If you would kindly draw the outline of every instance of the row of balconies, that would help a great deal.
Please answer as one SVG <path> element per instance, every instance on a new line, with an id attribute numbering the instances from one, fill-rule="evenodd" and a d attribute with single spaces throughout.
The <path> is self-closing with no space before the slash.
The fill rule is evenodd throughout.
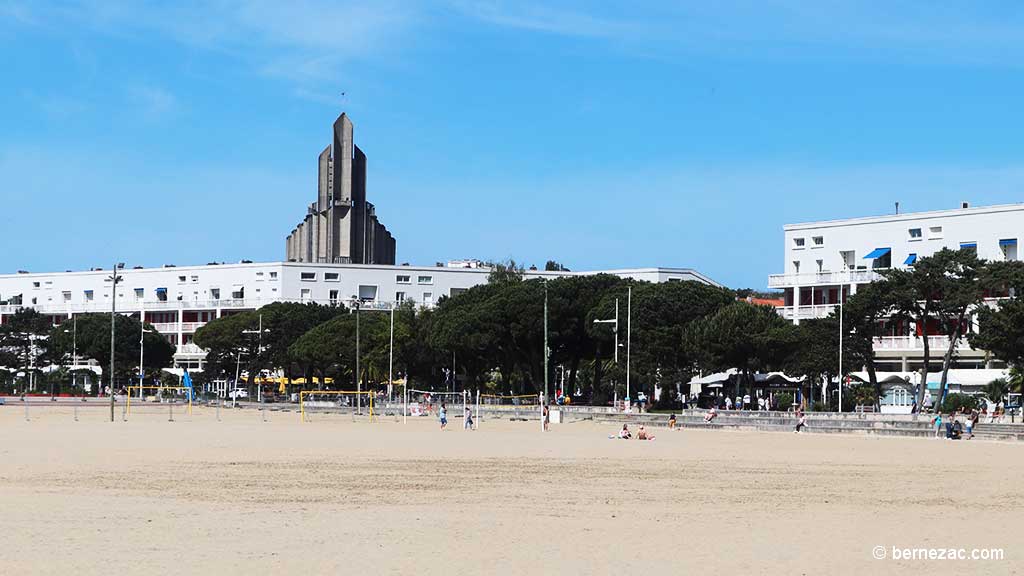
<path id="1" fill-rule="evenodd" d="M 839 271 L 829 271 L 793 274 L 774 274 L 769 276 L 768 283 L 769 288 L 783 288 L 799 286 L 850 284 L 856 284 L 869 283 L 880 278 L 875 270 L 863 270 L 850 269 Z"/>
<path id="2" fill-rule="evenodd" d="M 165 301 L 155 300 L 135 300 L 126 298 L 117 300 L 117 312 L 139 311 L 141 309 L 148 311 L 173 310 L 185 309 L 189 310 L 206 309 L 211 310 L 222 309 L 257 308 L 279 300 L 281 298 L 251 299 L 189 300 L 169 300 Z M 44 314 L 88 313 L 93 312 L 109 312 L 112 304 L 108 301 L 78 302 L 66 302 L 14 305 L 0 305 L 0 314 L 13 314 L 23 308 L 32 308 Z"/>

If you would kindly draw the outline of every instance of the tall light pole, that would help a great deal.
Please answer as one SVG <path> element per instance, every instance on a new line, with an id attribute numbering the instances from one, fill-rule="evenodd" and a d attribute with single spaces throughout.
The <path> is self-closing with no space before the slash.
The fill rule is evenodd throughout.
<path id="1" fill-rule="evenodd" d="M 550 350 L 548 344 L 548 290 L 547 283 L 545 280 L 544 287 L 544 402 L 547 403 L 549 395 L 549 362 Z"/>
<path id="2" fill-rule="evenodd" d="M 77 374 L 75 371 L 75 366 L 77 366 L 77 317 L 72 313 L 73 323 L 73 329 L 71 332 L 73 335 L 73 352 L 72 365 L 73 387 L 77 389 Z M 70 333 L 65 328 L 64 333 Z"/>
<path id="3" fill-rule="evenodd" d="M 393 401 L 393 354 L 394 332 L 394 317 L 395 307 L 393 301 L 391 305 L 390 316 L 389 343 L 389 375 L 388 386 L 389 402 Z"/>
<path id="4" fill-rule="evenodd" d="M 843 364 L 843 296 L 840 292 L 839 315 L 839 370 L 838 407 L 838 412 L 842 412 L 842 395 L 844 380 L 842 364 Z M 843 289 L 841 286 L 841 293 Z"/>
<path id="5" fill-rule="evenodd" d="M 631 284 L 628 288 L 627 303 L 627 342 L 626 353 L 627 357 L 626 362 L 626 390 L 627 412 L 631 412 L 630 381 L 630 356 L 631 334 Z"/>
<path id="6" fill-rule="evenodd" d="M 241 334 L 249 335 L 254 334 L 258 334 L 258 344 L 255 356 L 257 363 L 259 360 L 259 356 L 262 352 L 262 334 L 271 330 L 262 328 L 262 312 L 259 317 L 258 330 L 243 330 Z M 263 397 L 262 384 L 258 384 L 257 392 L 261 405 L 263 402 Z M 252 378 L 251 373 L 249 378 Z"/>
<path id="7" fill-rule="evenodd" d="M 357 391 L 357 399 L 356 414 L 361 414 L 361 388 L 360 365 L 360 307 L 361 301 L 355 296 L 353 296 L 353 305 L 355 309 L 356 319 L 356 346 L 355 369 L 355 376 Z"/>
<path id="8" fill-rule="evenodd" d="M 118 276 L 117 271 L 124 264 L 115 263 L 110 280 L 112 284 L 112 294 L 110 352 L 110 373 L 108 378 L 108 382 L 110 387 L 110 416 L 111 422 L 115 422 L 115 392 L 114 388 L 115 350 L 115 329 L 116 307 L 117 285 L 122 278 Z"/>
<path id="9" fill-rule="evenodd" d="M 144 313 L 143 311 L 140 326 L 140 350 L 139 373 L 139 399 L 142 400 L 144 396 L 143 385 L 144 387 L 144 335 L 147 333 L 153 333 L 153 331 L 147 330 L 145 328 Z"/>
<path id="10" fill-rule="evenodd" d="M 618 350 L 619 346 L 618 341 L 619 319 L 619 299 L 616 297 L 615 304 L 615 316 L 611 319 L 595 319 L 594 324 L 603 324 L 605 323 L 613 325 L 614 343 L 614 361 L 617 366 L 618 360 Z M 615 390 L 615 384 L 613 380 L 613 390 L 615 391 L 617 400 L 617 390 Z"/>

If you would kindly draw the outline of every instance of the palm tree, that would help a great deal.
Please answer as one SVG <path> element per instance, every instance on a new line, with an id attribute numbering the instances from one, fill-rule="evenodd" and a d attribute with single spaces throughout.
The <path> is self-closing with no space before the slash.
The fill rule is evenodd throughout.
<path id="1" fill-rule="evenodd" d="M 984 386 L 981 391 L 987 399 L 994 403 L 1002 402 L 1009 391 L 1009 384 L 1006 378 L 999 378 L 993 380 Z"/>

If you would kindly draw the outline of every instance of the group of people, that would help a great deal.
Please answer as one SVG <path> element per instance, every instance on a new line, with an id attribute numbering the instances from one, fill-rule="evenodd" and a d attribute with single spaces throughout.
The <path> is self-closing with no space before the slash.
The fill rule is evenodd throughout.
<path id="1" fill-rule="evenodd" d="M 770 397 L 760 396 L 755 399 L 751 398 L 750 394 L 741 395 L 737 395 L 734 399 L 730 397 L 726 396 L 720 401 L 720 405 L 727 410 L 750 410 L 755 409 L 754 401 L 756 403 L 756 410 L 763 411 L 776 409 Z"/>
<path id="2" fill-rule="evenodd" d="M 610 439 L 630 439 L 634 437 L 627 424 L 624 423 L 618 434 L 609 436 Z M 640 425 L 637 431 L 635 438 L 638 440 L 653 440 L 655 439 L 654 435 L 648 433 L 643 425 Z"/>
<path id="3" fill-rule="evenodd" d="M 475 428 L 472 411 L 469 405 L 464 406 L 464 429 L 470 430 L 474 430 Z M 438 413 L 440 426 L 440 430 L 445 430 L 448 424 L 447 415 L 447 408 L 445 403 L 441 403 Z"/>
<path id="4" fill-rule="evenodd" d="M 935 427 L 935 437 L 939 438 L 943 437 L 947 439 L 954 440 L 962 439 L 965 435 L 967 439 L 974 438 L 973 430 L 980 418 L 980 414 L 977 409 L 973 409 L 967 414 L 962 407 L 957 411 L 945 415 L 940 412 L 936 413 L 932 420 Z"/>

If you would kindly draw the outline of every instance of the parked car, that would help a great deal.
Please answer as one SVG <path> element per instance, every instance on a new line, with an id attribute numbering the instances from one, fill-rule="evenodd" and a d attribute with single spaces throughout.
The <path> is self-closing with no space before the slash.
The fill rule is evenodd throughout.
<path id="1" fill-rule="evenodd" d="M 242 388 L 238 388 L 233 390 L 229 392 L 229 398 L 236 399 L 247 399 L 249 396 L 247 390 Z"/>

